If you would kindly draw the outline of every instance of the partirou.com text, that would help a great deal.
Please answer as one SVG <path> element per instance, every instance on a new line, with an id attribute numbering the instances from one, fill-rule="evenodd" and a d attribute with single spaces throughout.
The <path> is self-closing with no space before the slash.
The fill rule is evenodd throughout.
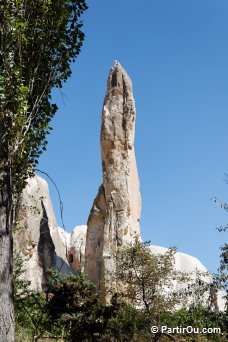
<path id="1" fill-rule="evenodd" d="M 222 333 L 221 328 L 217 327 L 200 328 L 191 326 L 181 327 L 183 326 L 169 327 L 164 325 L 160 327 L 156 326 L 152 326 L 151 328 L 151 332 L 154 333 L 156 333 L 161 332 L 159 333 L 176 334 L 219 334 L 221 335 Z"/>

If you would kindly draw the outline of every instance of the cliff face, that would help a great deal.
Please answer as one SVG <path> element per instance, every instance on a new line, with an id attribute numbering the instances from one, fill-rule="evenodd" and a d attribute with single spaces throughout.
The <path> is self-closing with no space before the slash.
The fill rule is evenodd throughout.
<path id="1" fill-rule="evenodd" d="M 141 198 L 139 188 L 139 182 L 134 149 L 135 121 L 135 108 L 132 90 L 132 84 L 130 79 L 126 72 L 117 61 L 109 74 L 107 85 L 107 91 L 103 106 L 101 130 L 101 156 L 102 162 L 103 182 L 99 189 L 98 194 L 94 201 L 88 221 L 88 226 L 86 242 L 85 271 L 88 275 L 90 280 L 96 284 L 98 290 L 103 293 L 109 289 L 115 288 L 115 283 L 112 279 L 115 268 L 113 256 L 117 252 L 118 247 L 126 243 L 132 243 L 135 236 L 140 234 L 139 222 L 141 207 Z"/>
<path id="2" fill-rule="evenodd" d="M 63 273 L 70 273 L 71 269 L 67 259 L 66 246 L 61 238 L 59 229 L 57 225 L 46 181 L 37 175 L 34 177 L 29 179 L 27 186 L 23 193 L 21 206 L 19 214 L 19 225 L 14 237 L 16 248 L 20 251 L 23 261 L 23 268 L 25 272 L 22 276 L 31 282 L 31 288 L 40 292 L 46 284 L 47 280 L 47 276 L 46 271 L 49 269 L 55 269 Z"/>
<path id="3" fill-rule="evenodd" d="M 71 233 L 65 232 L 62 228 L 58 227 L 52 205 L 47 182 L 42 178 L 35 174 L 35 177 L 28 179 L 28 184 L 23 192 L 19 215 L 19 221 L 18 228 L 14 234 L 15 250 L 19 251 L 23 261 L 23 270 L 22 277 L 31 283 L 30 288 L 38 292 L 42 291 L 47 283 L 47 270 L 52 269 L 63 274 L 68 274 L 84 268 L 86 230 L 87 226 L 76 226 Z"/>

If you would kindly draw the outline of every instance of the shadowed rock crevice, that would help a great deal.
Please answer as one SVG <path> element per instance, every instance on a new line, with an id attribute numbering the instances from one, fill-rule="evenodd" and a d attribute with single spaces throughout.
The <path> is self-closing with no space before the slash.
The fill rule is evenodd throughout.
<path id="1" fill-rule="evenodd" d="M 46 210 L 42 200 L 41 202 L 42 210 L 43 210 L 43 214 L 40 223 L 40 236 L 37 248 L 38 252 L 38 256 L 39 264 L 43 271 L 42 278 L 42 285 L 44 288 L 47 284 L 48 280 L 47 274 L 47 270 L 55 268 L 56 260 L 55 246 L 51 237 L 50 230 L 48 222 L 48 218 Z"/>
<path id="2" fill-rule="evenodd" d="M 18 229 L 14 233 L 14 237 L 15 251 L 19 252 L 20 256 L 23 261 L 23 268 L 26 272 L 23 272 L 23 278 L 29 281 L 31 289 L 41 292 L 47 280 L 46 275 L 46 270 L 52 268 L 63 274 L 72 272 L 67 260 L 67 250 L 69 243 L 70 235 L 62 230 L 57 224 L 51 201 L 47 182 L 42 178 L 37 175 L 27 180 L 28 184 L 24 190 L 22 196 L 20 208 Z"/>

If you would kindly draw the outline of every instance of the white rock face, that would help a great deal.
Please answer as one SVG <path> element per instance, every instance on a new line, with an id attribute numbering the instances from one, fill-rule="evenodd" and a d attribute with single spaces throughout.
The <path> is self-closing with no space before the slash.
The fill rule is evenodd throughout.
<path id="1" fill-rule="evenodd" d="M 139 222 L 141 207 L 141 198 L 139 188 L 139 181 L 134 149 L 135 121 L 135 108 L 132 90 L 132 84 L 130 79 L 126 72 L 117 61 L 109 74 L 107 85 L 107 91 L 104 103 L 102 115 L 101 134 L 101 151 L 103 178 L 103 182 L 99 189 L 98 194 L 93 204 L 88 221 L 88 226 L 86 244 L 85 271 L 88 275 L 89 279 L 96 285 L 98 290 L 104 294 L 109 289 L 114 289 L 115 285 L 112 280 L 112 275 L 115 271 L 115 266 L 112 255 L 117 251 L 118 247 L 126 243 L 131 243 L 136 235 L 140 234 Z"/>
<path id="2" fill-rule="evenodd" d="M 71 235 L 71 233 L 66 232 L 62 227 L 58 227 L 58 229 L 61 241 L 64 246 L 64 247 L 68 249 L 70 245 Z"/>
<path id="3" fill-rule="evenodd" d="M 207 272 L 207 270 L 205 266 L 196 258 L 187 254 L 179 252 L 176 252 L 174 257 L 175 259 L 175 266 L 176 270 L 188 273 L 195 272 L 197 268 L 200 272 Z M 163 247 L 154 245 L 150 245 L 149 247 L 152 253 L 155 254 L 165 254 L 168 250 L 168 248 Z"/>
<path id="4" fill-rule="evenodd" d="M 70 236 L 69 246 L 68 251 L 68 262 L 69 260 L 71 266 L 74 271 L 81 270 L 79 269 L 84 270 L 85 254 L 86 234 L 87 230 L 87 226 L 85 225 L 79 225 L 81 226 L 76 226 L 73 230 Z"/>
<path id="5" fill-rule="evenodd" d="M 58 228 L 60 236 L 62 243 L 67 250 L 67 259 L 72 271 L 84 270 L 85 252 L 86 236 L 87 226 L 85 225 L 79 225 L 81 226 L 76 226 L 72 231 L 71 233 L 66 232 L 66 231 L 59 227 Z"/>
<path id="6" fill-rule="evenodd" d="M 196 258 L 190 255 L 180 252 L 176 252 L 174 256 L 174 266 L 175 270 L 184 273 L 189 276 L 192 281 L 196 280 L 198 274 L 201 280 L 207 284 L 209 284 L 212 282 L 212 278 L 209 274 L 205 266 Z M 225 311 L 225 306 L 224 293 L 220 290 L 215 297 L 214 308 L 221 311 Z M 165 254 L 169 249 L 164 247 L 152 245 L 148 247 L 152 253 L 157 255 L 160 254 Z M 186 285 L 174 282 L 174 290 L 180 290 L 187 287 L 188 283 Z M 204 305 L 208 305 L 208 293 L 205 293 L 203 299 Z M 187 307 L 193 300 L 193 299 L 190 295 L 188 301 L 189 302 L 185 303 Z"/>
<path id="7" fill-rule="evenodd" d="M 21 253 L 23 260 L 23 267 L 24 271 L 22 277 L 31 283 L 30 288 L 40 292 L 45 287 L 47 280 L 46 269 L 55 269 L 63 274 L 68 274 L 84 268 L 86 233 L 87 226 L 76 226 L 71 233 L 66 232 L 63 228 L 58 227 L 50 198 L 47 181 L 37 175 L 34 177 L 29 179 L 22 196 L 22 202 L 19 215 L 20 229 L 15 235 L 14 239 L 17 247 Z"/>
<path id="8" fill-rule="evenodd" d="M 48 186 L 46 181 L 37 175 L 34 177 L 29 179 L 26 187 L 23 193 L 22 199 L 22 203 L 19 215 L 20 228 L 19 232 L 15 234 L 15 238 L 16 244 L 22 253 L 24 261 L 23 267 L 25 271 L 23 277 L 31 282 L 31 286 L 34 290 L 41 291 L 47 282 L 46 270 L 50 268 L 54 268 L 58 270 L 62 273 L 70 273 L 71 271 L 66 257 L 67 250 L 60 233 L 61 231 L 57 225 L 52 205 L 49 194 Z"/>

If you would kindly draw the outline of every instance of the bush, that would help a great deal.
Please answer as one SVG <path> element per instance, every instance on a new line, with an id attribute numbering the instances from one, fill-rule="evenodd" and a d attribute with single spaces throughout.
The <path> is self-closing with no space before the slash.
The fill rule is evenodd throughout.
<path id="1" fill-rule="evenodd" d="M 176 334 L 175 338 L 179 341 L 227 341 L 227 327 L 228 323 L 226 315 L 203 307 L 196 300 L 189 309 L 173 310 L 169 307 L 165 308 L 166 300 L 169 305 L 170 301 L 154 293 L 154 301 L 148 301 L 151 297 L 147 297 L 148 303 L 152 303 L 149 309 L 146 305 L 138 307 L 120 294 L 113 294 L 110 305 L 103 304 L 96 293 L 94 285 L 89 282 L 85 274 L 79 271 L 77 274 L 63 275 L 48 271 L 49 283 L 44 293 L 39 294 L 29 291 L 29 283 L 20 279 L 21 269 L 21 262 L 19 257 L 15 265 L 15 293 L 14 298 L 16 310 L 16 342 L 50 341 L 89 342 L 128 342 L 168 341 L 173 339 L 173 335 L 166 334 L 152 334 L 150 329 L 152 325 L 172 327 L 185 327 L 190 326 L 200 328 L 221 328 L 223 336 L 213 334 L 209 335 Z M 160 267 L 164 265 L 163 276 L 167 282 L 172 267 L 169 254 L 164 259 L 160 260 Z M 148 275 L 148 284 L 154 284 L 150 271 L 144 274 Z M 139 245 L 135 252 L 138 260 L 138 248 L 141 256 L 144 246 Z M 142 259 L 145 266 L 145 260 L 151 256 L 149 255 Z M 152 270 L 147 266 L 142 271 Z M 162 286 L 162 278 L 158 277 L 159 282 Z M 134 274 L 126 273 L 131 278 Z M 153 271 L 158 274 L 157 267 Z M 149 296 L 152 292 L 144 292 Z M 124 267 L 127 261 L 124 257 Z M 131 290 L 130 294 L 136 294 Z"/>

